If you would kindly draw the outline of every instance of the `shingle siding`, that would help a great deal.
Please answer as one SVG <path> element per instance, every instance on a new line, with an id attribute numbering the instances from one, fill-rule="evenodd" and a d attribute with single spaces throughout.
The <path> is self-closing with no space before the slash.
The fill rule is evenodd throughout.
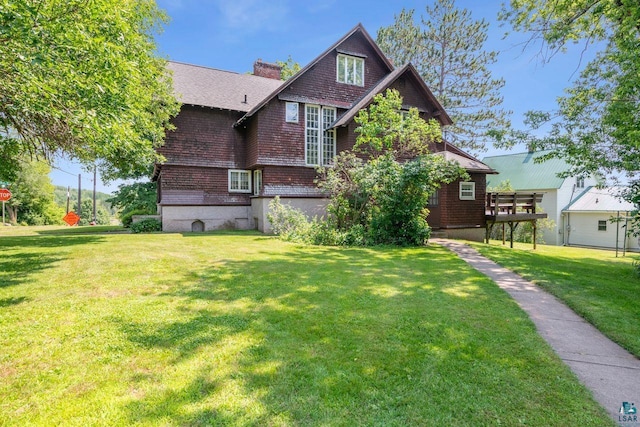
<path id="1" fill-rule="evenodd" d="M 238 218 L 239 206 L 250 206 L 253 211 L 271 197 L 279 196 L 295 200 L 302 205 L 317 206 L 322 194 L 315 184 L 318 174 L 314 166 L 307 166 L 305 160 L 305 104 L 336 107 L 336 120 L 343 122 L 336 129 L 336 152 L 352 149 L 356 141 L 354 116 L 361 104 L 370 102 L 372 94 L 386 87 L 398 89 L 404 99 L 404 104 L 417 107 L 427 120 L 435 110 L 442 108 L 420 80 L 414 68 L 409 65 L 393 72 L 362 26 L 358 26 L 338 43 L 327 50 L 288 83 L 282 84 L 272 81 L 265 86 L 265 79 L 243 76 L 181 64 L 173 66 L 175 73 L 195 73 L 179 77 L 179 86 L 189 93 L 187 98 L 206 107 L 185 104 L 174 121 L 177 130 L 168 133 L 165 146 L 158 151 L 166 157 L 166 163 L 157 166 L 160 206 L 172 207 L 165 223 L 177 228 L 191 224 L 183 211 L 176 213 L 180 207 L 193 206 L 196 213 L 210 216 L 208 224 L 226 223 L 221 215 L 236 215 L 229 222 L 251 225 L 253 218 Z M 485 174 L 473 174 L 476 185 L 476 201 L 460 201 L 458 195 L 458 182 L 445 187 L 440 192 L 440 205 L 436 208 L 442 227 L 477 227 L 484 224 Z M 364 58 L 364 87 L 336 82 L 336 58 L 339 53 L 352 54 Z M 228 169 L 262 170 L 262 188 L 258 197 L 253 196 L 253 182 L 251 194 L 228 192 Z M 294 123 L 285 122 L 286 101 L 299 102 L 299 121 Z M 238 94 L 243 93 L 244 87 L 231 87 L 234 82 L 247 83 L 248 104 L 237 105 Z M 264 212 L 253 212 L 264 227 Z M 443 150 L 443 144 L 431 144 L 434 151 Z M 204 76 L 211 81 L 194 81 Z M 256 94 L 262 94 L 262 100 L 255 99 Z M 219 108 L 214 108 L 217 102 L 223 102 Z"/>

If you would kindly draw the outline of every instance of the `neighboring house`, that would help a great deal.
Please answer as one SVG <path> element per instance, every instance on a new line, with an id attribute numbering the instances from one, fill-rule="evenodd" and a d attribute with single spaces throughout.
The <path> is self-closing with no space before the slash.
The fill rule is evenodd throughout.
<path id="1" fill-rule="evenodd" d="M 564 241 L 568 245 L 596 247 L 638 251 L 640 246 L 638 237 L 626 232 L 629 226 L 631 214 L 636 208 L 632 203 L 622 200 L 619 196 L 623 188 L 619 187 L 604 188 L 590 187 L 562 211 L 565 226 L 564 231 Z"/>
<path id="2" fill-rule="evenodd" d="M 158 151 L 166 157 L 165 163 L 155 165 L 154 178 L 158 183 L 158 204 L 164 231 L 196 231 L 224 228 L 271 230 L 267 219 L 268 205 L 275 196 L 312 216 L 324 214 L 327 200 L 313 182 L 317 177 L 316 167 L 329 165 L 337 152 L 352 148 L 356 140 L 354 119 L 360 109 L 368 107 L 375 95 L 393 87 L 403 96 L 404 108 L 417 107 L 423 119 L 435 118 L 442 125 L 450 125 L 452 121 L 411 64 L 395 68 L 360 24 L 287 81 L 280 81 L 279 67 L 258 60 L 254 65 L 254 75 L 240 74 L 174 62 L 168 64 L 173 73 L 174 89 L 183 106 L 174 121 L 177 130 L 168 133 L 165 145 Z M 446 231 L 450 234 L 482 240 L 484 227 L 486 175 L 494 170 L 450 144 L 434 143 L 430 148 L 459 163 L 468 170 L 471 179 L 467 182 L 456 182 L 442 188 L 430 201 L 428 222 L 434 228 Z"/>
<path id="3" fill-rule="evenodd" d="M 544 231 L 542 236 L 546 244 L 555 245 L 565 245 L 562 210 L 578 197 L 589 187 L 597 184 L 596 178 L 591 177 L 583 179 L 574 177 L 561 178 L 557 175 L 570 169 L 564 160 L 556 158 L 539 163 L 534 161 L 548 152 L 536 152 L 528 151 L 523 153 L 486 157 L 482 161 L 499 173 L 487 178 L 487 187 L 491 189 L 498 187 L 507 180 L 514 191 L 532 193 L 545 193 L 540 205 L 542 209 L 554 223 L 552 229 Z"/>

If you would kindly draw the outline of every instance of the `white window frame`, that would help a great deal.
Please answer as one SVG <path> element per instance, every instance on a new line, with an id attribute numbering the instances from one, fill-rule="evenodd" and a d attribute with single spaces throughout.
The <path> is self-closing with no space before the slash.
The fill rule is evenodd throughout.
<path id="1" fill-rule="evenodd" d="M 364 58 L 360 57 L 342 54 L 338 54 L 336 60 L 336 82 L 363 87 L 365 83 L 365 73 Z"/>
<path id="2" fill-rule="evenodd" d="M 576 180 L 576 188 L 584 188 L 585 186 L 585 179 L 582 177 L 577 177 Z"/>
<path id="3" fill-rule="evenodd" d="M 460 182 L 459 189 L 459 200 L 476 200 L 475 182 Z"/>
<path id="4" fill-rule="evenodd" d="M 337 110 L 333 107 L 327 107 L 311 104 L 305 104 L 305 164 L 308 166 L 326 166 L 331 165 L 332 161 L 336 154 L 336 130 L 328 127 L 335 121 L 337 114 Z"/>
<path id="5" fill-rule="evenodd" d="M 251 193 L 251 171 L 247 170 L 231 169 L 228 172 L 228 191 L 231 193 Z M 240 178 L 242 176 L 246 176 L 247 188 L 241 188 L 241 184 L 242 182 Z"/>
<path id="6" fill-rule="evenodd" d="M 253 195 L 258 196 L 260 195 L 260 192 L 262 188 L 262 170 L 254 170 L 253 173 Z"/>
<path id="7" fill-rule="evenodd" d="M 285 113 L 285 121 L 288 123 L 298 123 L 299 121 L 299 104 L 296 102 L 286 102 Z"/>

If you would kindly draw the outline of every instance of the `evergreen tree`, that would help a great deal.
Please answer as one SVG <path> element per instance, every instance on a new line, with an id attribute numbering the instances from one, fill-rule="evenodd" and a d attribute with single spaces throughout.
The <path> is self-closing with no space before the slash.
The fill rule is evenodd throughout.
<path id="1" fill-rule="evenodd" d="M 446 129 L 446 140 L 474 152 L 484 151 L 491 131 L 510 127 L 509 112 L 501 108 L 503 98 L 499 92 L 506 82 L 501 78 L 494 78 L 488 67 L 497 61 L 498 52 L 485 50 L 484 45 L 487 39 L 488 23 L 483 20 L 473 20 L 469 10 L 456 8 L 453 0 L 436 0 L 434 6 L 427 6 L 420 22 L 416 23 L 413 10 L 402 10 L 391 26 L 380 28 L 377 35 L 377 43 L 389 58 L 398 66 L 410 61 L 416 67 L 431 90 L 453 120 L 454 124 Z"/>

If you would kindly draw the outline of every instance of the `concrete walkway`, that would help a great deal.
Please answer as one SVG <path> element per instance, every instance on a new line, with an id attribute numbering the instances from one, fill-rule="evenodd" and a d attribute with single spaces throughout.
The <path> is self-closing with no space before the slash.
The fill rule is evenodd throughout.
<path id="1" fill-rule="evenodd" d="M 535 324 L 539 333 L 576 375 L 585 386 L 591 390 L 595 399 L 609 412 L 616 422 L 622 421 L 619 411 L 623 402 L 634 403 L 636 408 L 640 408 L 640 360 L 607 338 L 595 328 L 550 294 L 519 276 L 482 256 L 475 250 L 461 242 L 445 239 L 430 239 L 431 242 L 442 245 L 458 255 L 475 269 L 489 277 L 500 287 L 510 294 Z M 631 424 L 620 423 L 622 425 L 634 425 L 640 426 L 640 422 Z M 640 413 L 636 418 L 640 421 Z"/>

